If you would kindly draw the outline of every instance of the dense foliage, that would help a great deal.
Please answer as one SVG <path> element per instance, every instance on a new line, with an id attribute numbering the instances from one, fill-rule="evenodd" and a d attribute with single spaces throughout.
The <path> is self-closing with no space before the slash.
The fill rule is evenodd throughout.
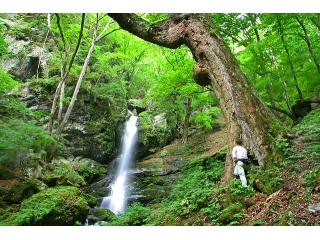
<path id="1" fill-rule="evenodd" d="M 315 22 L 319 19 L 319 14 L 307 13 L 308 14 L 292 13 L 280 14 L 268 13 L 258 13 L 238 14 L 234 13 L 232 14 L 213 14 L 213 17 L 221 32 L 225 40 L 229 45 L 240 64 L 242 69 L 248 78 L 255 86 L 259 93 L 268 104 L 284 111 L 288 114 L 292 113 L 292 107 L 299 99 L 319 98 L 319 86 L 320 76 L 319 53 L 320 47 L 318 43 L 319 33 L 319 29 Z"/>
<path id="2" fill-rule="evenodd" d="M 106 155 L 112 155 L 119 146 L 118 137 L 126 118 L 129 106 L 133 108 L 133 113 L 139 116 L 139 144 L 149 147 L 149 153 L 154 153 L 173 140 L 180 140 L 180 153 L 186 161 L 179 171 L 180 175 L 168 196 L 159 203 L 145 205 L 138 202 L 131 204 L 123 214 L 108 216 L 108 221 L 99 224 L 109 226 L 176 226 L 187 225 L 229 226 L 245 224 L 240 221 L 247 216 L 246 210 L 253 205 L 252 198 L 258 194 L 257 189 L 262 189 L 263 194 L 270 195 L 286 187 L 286 173 L 296 177 L 299 167 L 305 171 L 300 177 L 306 190 L 305 200 L 318 190 L 320 147 L 313 139 L 320 139 L 319 110 L 308 111 L 302 116 L 296 114 L 294 105 L 304 100 L 319 101 L 320 84 L 319 44 L 319 14 L 274 14 L 270 13 L 226 14 L 211 14 L 223 37 L 237 59 L 244 73 L 263 99 L 273 110 L 286 129 L 304 140 L 303 150 L 297 152 L 289 139 L 275 139 L 277 147 L 284 153 L 284 158 L 280 165 L 262 171 L 257 164 L 252 164 L 247 171 L 249 187 L 244 189 L 236 178 L 226 186 L 219 186 L 227 148 L 208 156 L 190 156 L 203 152 L 202 146 L 198 141 L 189 143 L 189 139 L 201 139 L 206 131 L 217 130 L 223 125 L 218 121 L 221 116 L 218 100 L 211 87 L 201 87 L 193 81 L 193 65 L 195 61 L 187 48 L 183 46 L 176 50 L 166 49 L 144 41 L 119 29 L 118 25 L 106 14 L 79 13 L 40 14 L 0 14 L 0 56 L 2 61 L 7 57 L 22 59 L 34 50 L 30 43 L 34 43 L 42 55 L 36 57 L 38 70 L 29 79 L 21 79 L 0 68 L 0 166 L 9 166 L 13 162 L 29 161 L 19 179 L 25 181 L 30 167 L 48 171 L 39 177 L 46 185 L 45 189 L 23 188 L 9 190 L 0 188 L 0 197 L 11 199 L 20 206 L 0 205 L 1 225 L 83 225 L 89 206 L 96 204 L 96 199 L 82 194 L 79 188 L 101 178 L 105 172 L 104 167 L 91 168 L 93 164 L 83 160 L 77 167 L 47 158 L 52 149 L 57 150 L 54 157 L 59 158 L 59 149 L 64 148 L 65 140 L 55 133 L 73 99 L 77 101 L 86 94 L 90 119 L 84 129 L 94 136 Z M 19 99 L 20 93 L 27 84 L 38 90 L 52 104 L 55 95 L 58 100 L 56 109 L 65 109 L 61 116 L 52 112 L 32 109 Z M 248 225 L 285 225 L 288 214 L 288 209 L 272 223 L 260 219 Z M 16 56 L 10 42 L 7 38 L 25 42 L 21 50 Z M 164 19 L 167 14 L 141 14 L 145 19 L 154 22 Z M 46 128 L 50 118 L 53 122 L 51 131 Z M 307 168 L 298 164 L 306 159 Z M 30 187 L 39 183 L 32 180 Z M 65 88 L 56 92 L 63 83 Z M 163 117 L 161 124 L 155 120 Z M 79 83 L 79 94 L 75 89 Z M 89 56 L 88 61 L 85 67 L 85 59 Z"/>

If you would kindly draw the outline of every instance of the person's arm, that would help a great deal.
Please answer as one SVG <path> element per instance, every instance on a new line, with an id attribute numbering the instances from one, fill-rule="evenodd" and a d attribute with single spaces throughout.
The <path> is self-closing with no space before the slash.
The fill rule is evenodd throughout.
<path id="1" fill-rule="evenodd" d="M 234 147 L 232 151 L 232 157 L 234 162 L 237 162 L 238 160 L 236 156 L 237 156 L 236 153 L 236 148 Z"/>

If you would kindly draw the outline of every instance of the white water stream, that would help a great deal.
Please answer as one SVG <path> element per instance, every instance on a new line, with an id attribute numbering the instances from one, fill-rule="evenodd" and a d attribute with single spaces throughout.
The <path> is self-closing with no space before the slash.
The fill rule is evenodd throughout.
<path id="1" fill-rule="evenodd" d="M 129 176 L 129 172 L 130 164 L 132 160 L 134 147 L 137 139 L 137 123 L 138 117 L 132 115 L 128 121 L 127 121 L 123 137 L 123 142 L 122 142 L 120 159 L 115 180 L 111 185 L 111 195 L 108 197 L 104 197 L 101 204 L 100 208 L 107 208 L 116 214 L 120 212 L 122 214 L 125 210 L 127 197 L 127 181 Z"/>

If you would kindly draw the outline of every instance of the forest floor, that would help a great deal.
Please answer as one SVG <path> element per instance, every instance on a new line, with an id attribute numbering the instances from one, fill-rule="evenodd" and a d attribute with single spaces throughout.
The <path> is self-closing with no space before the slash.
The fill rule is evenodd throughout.
<path id="1" fill-rule="evenodd" d="M 268 226 L 320 226 L 320 183 L 314 183 L 312 188 L 306 186 L 304 182 L 306 178 L 319 162 L 319 157 L 311 157 L 307 154 L 298 154 L 305 152 L 305 149 L 312 144 L 319 144 L 319 139 L 310 139 L 306 141 L 306 138 L 302 136 L 300 131 L 300 136 L 296 136 L 292 141 L 292 155 L 297 155 L 300 157 L 290 161 L 290 163 L 281 169 L 281 174 L 283 181 L 283 188 L 269 196 L 258 192 L 250 199 L 253 204 L 244 212 L 246 216 L 240 221 L 240 225 L 245 226 L 261 225 Z M 215 131 L 207 131 L 205 137 L 190 137 L 187 142 L 191 146 L 196 146 L 200 143 L 205 150 L 201 155 L 207 155 L 218 150 L 227 145 L 227 127 L 223 127 Z M 174 142 L 164 148 L 166 149 L 173 149 L 179 145 Z M 219 119 L 220 123 L 225 124 L 224 119 Z"/>

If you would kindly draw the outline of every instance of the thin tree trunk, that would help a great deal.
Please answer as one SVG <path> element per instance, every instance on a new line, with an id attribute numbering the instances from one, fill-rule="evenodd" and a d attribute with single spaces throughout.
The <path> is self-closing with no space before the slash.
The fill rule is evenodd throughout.
<path id="1" fill-rule="evenodd" d="M 258 54 L 260 59 L 259 63 L 261 67 L 261 69 L 259 75 L 263 77 L 265 76 L 267 72 L 266 69 L 266 60 L 265 60 L 263 52 L 261 48 L 261 45 L 259 45 L 258 48 Z M 270 80 L 266 85 L 266 87 L 265 88 L 268 95 L 271 106 L 276 107 L 276 102 L 274 98 L 274 94 L 272 92 L 272 83 Z M 253 27 L 257 43 L 261 41 L 261 40 L 258 29 L 257 30 L 256 23 L 257 23 L 256 19 L 253 14 L 248 14 L 250 21 Z M 273 111 L 273 112 L 278 119 L 282 119 L 277 111 Z"/>
<path id="2" fill-rule="evenodd" d="M 320 18 L 318 14 L 318 20 L 316 17 L 312 17 L 311 20 L 315 25 L 318 29 L 319 31 L 320 29 Z"/>
<path id="3" fill-rule="evenodd" d="M 235 138 L 240 138 L 244 140 L 244 145 L 249 148 L 258 160 L 261 168 L 274 164 L 271 160 L 280 161 L 277 148 L 274 139 L 282 134 L 284 130 L 276 123 L 279 123 L 270 110 L 262 100 L 257 92 L 252 85 L 246 78 L 240 68 L 238 63 L 219 33 L 209 14 L 170 14 L 167 19 L 157 23 L 151 24 L 134 14 L 125 14 L 112 13 L 108 14 L 124 29 L 145 40 L 156 44 L 162 46 L 174 49 L 184 44 L 190 48 L 196 62 L 194 66 L 194 78 L 199 85 L 205 86 L 211 84 L 218 99 L 223 113 L 227 121 L 228 137 L 228 149 L 224 172 L 221 180 L 222 184 L 227 184 L 232 178 L 233 163 L 231 155 L 233 144 Z"/>
<path id="4" fill-rule="evenodd" d="M 269 52 L 269 56 L 271 61 L 274 66 L 275 67 L 277 76 L 280 82 L 283 87 L 283 96 L 285 100 L 286 105 L 288 109 L 288 111 L 291 111 L 291 106 L 290 101 L 288 95 L 287 87 L 286 83 L 282 78 L 279 70 L 279 66 L 275 56 L 274 56 L 272 52 Z"/>
<path id="5" fill-rule="evenodd" d="M 288 61 L 290 67 L 291 73 L 293 77 L 295 87 L 298 93 L 299 99 L 303 99 L 303 96 L 301 91 L 298 85 L 298 82 L 294 69 L 290 54 L 290 53 L 284 38 L 283 30 L 279 14 L 276 14 L 278 26 L 279 26 L 280 36 L 283 46 L 287 55 Z"/>
<path id="6" fill-rule="evenodd" d="M 63 82 L 61 87 L 60 96 L 60 101 L 58 115 L 58 126 L 61 123 L 62 119 L 63 103 L 64 96 L 65 90 L 65 82 Z"/>
<path id="7" fill-rule="evenodd" d="M 186 110 L 184 122 L 183 129 L 182 140 L 182 144 L 186 144 L 187 143 L 188 135 L 188 131 L 190 118 L 192 109 L 191 106 L 191 98 L 186 98 L 186 101 L 185 106 Z"/>
<path id="8" fill-rule="evenodd" d="M 55 92 L 53 101 L 51 109 L 50 116 L 48 124 L 48 129 L 47 129 L 49 133 L 52 133 L 54 118 L 57 107 L 57 103 L 61 90 L 62 86 L 64 83 L 64 79 L 62 78 L 59 83 L 57 87 Z"/>
<path id="9" fill-rule="evenodd" d="M 78 40 L 67 69 L 68 51 L 66 45 L 65 38 L 62 29 L 60 25 L 60 19 L 59 14 L 55 14 L 55 15 L 57 19 L 57 23 L 60 33 L 61 38 L 63 42 L 63 49 L 60 51 L 64 51 L 65 57 L 61 57 L 62 61 L 61 62 L 61 78 L 55 92 L 53 101 L 51 109 L 50 116 L 48 124 L 48 133 L 52 133 L 54 119 L 57 107 L 57 103 L 59 98 L 62 86 L 64 86 L 64 83 L 70 71 L 77 53 L 80 47 L 81 40 L 83 35 L 83 31 L 85 19 L 85 14 L 82 14 L 81 26 L 79 31 Z"/>
<path id="10" fill-rule="evenodd" d="M 111 19 L 105 27 L 100 35 L 98 37 L 97 34 L 99 25 L 99 19 L 97 14 L 97 20 L 95 28 L 93 34 L 92 42 L 91 43 L 90 48 L 87 55 L 85 60 L 79 77 L 69 105 L 64 117 L 57 130 L 56 134 L 60 135 L 62 132 L 66 124 L 67 123 L 73 108 L 83 79 L 91 57 L 93 51 L 96 43 L 103 35 L 106 30 L 109 26 L 111 22 Z"/>
<path id="11" fill-rule="evenodd" d="M 81 84 L 83 79 L 93 51 L 95 45 L 97 30 L 96 28 L 94 31 L 92 42 L 86 58 L 83 65 L 82 70 L 79 77 L 70 103 L 63 119 L 57 130 L 56 134 L 60 135 L 62 132 L 69 118 L 71 113 L 78 94 Z"/>
<path id="12" fill-rule="evenodd" d="M 68 121 L 75 103 L 82 82 L 91 57 L 93 51 L 96 43 L 98 41 L 102 38 L 104 33 L 112 21 L 110 20 L 103 30 L 101 34 L 97 37 L 97 34 L 99 25 L 99 21 L 98 14 L 97 15 L 97 21 L 94 29 L 93 36 L 90 48 L 87 55 L 85 60 L 80 74 L 72 97 L 70 103 L 62 121 L 61 122 L 58 126 L 57 131 L 56 129 L 56 134 L 59 135 L 61 134 L 64 128 Z M 48 156 L 49 160 L 51 160 L 55 154 L 56 148 L 52 148 Z"/>
<path id="13" fill-rule="evenodd" d="M 272 91 L 272 83 L 271 81 L 267 83 L 265 88 L 266 88 L 267 93 L 269 97 L 270 102 L 272 107 L 271 109 L 273 109 L 277 107 L 276 102 L 273 96 L 274 95 Z M 280 120 L 282 120 L 280 115 L 278 111 L 273 111 L 274 115 Z"/>
<path id="14" fill-rule="evenodd" d="M 308 34 L 307 30 L 302 20 L 301 20 L 297 17 L 295 17 L 295 18 L 303 30 L 304 34 L 304 36 L 302 36 L 302 38 L 306 43 L 308 47 L 308 49 L 312 57 L 317 69 L 319 74 L 320 74 L 320 67 L 316 54 L 313 50 L 311 46 L 311 44 Z"/>

